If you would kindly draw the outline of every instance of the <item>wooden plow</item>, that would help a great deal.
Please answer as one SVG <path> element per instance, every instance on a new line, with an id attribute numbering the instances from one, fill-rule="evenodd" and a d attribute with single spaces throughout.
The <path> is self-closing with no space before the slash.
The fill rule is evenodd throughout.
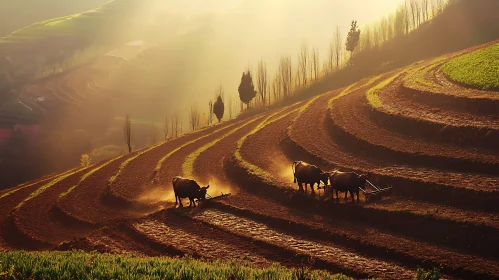
<path id="1" fill-rule="evenodd" d="M 231 194 L 232 193 L 228 193 L 224 194 L 222 191 L 221 194 L 216 196 L 211 196 L 210 194 L 206 193 L 207 198 L 205 199 L 204 200 L 204 201 L 218 199 L 230 196 Z M 196 199 L 196 202 L 203 201 L 203 200 Z"/>
<path id="2" fill-rule="evenodd" d="M 385 188 L 380 188 L 370 182 L 371 181 L 366 180 L 366 183 L 370 185 L 374 190 L 372 191 L 368 191 L 367 188 L 365 188 L 359 187 L 360 191 L 362 191 L 366 198 L 366 201 L 370 200 L 372 196 L 373 197 L 381 197 L 381 194 L 389 191 L 394 187 L 390 186 L 389 186 Z M 326 185 L 328 186 L 320 186 L 316 188 L 319 190 L 324 189 L 325 192 L 326 190 L 326 188 L 331 188 L 331 185 Z"/>
<path id="3" fill-rule="evenodd" d="M 389 186 L 385 188 L 380 188 L 371 183 L 370 181 L 366 180 L 366 184 L 367 183 L 375 190 L 371 191 L 367 191 L 367 188 L 359 188 L 364 194 L 366 198 L 366 200 L 370 200 L 371 196 L 378 197 L 380 197 L 382 192 L 383 193 L 389 191 L 394 187 L 390 186 Z"/>

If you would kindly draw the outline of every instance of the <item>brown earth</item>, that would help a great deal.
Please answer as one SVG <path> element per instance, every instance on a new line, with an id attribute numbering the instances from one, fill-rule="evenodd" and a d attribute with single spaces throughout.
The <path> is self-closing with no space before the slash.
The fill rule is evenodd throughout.
<path id="1" fill-rule="evenodd" d="M 304 102 L 227 122 L 164 143 L 147 152 L 143 150 L 92 166 L 60 181 L 15 209 L 29 195 L 56 177 L 47 177 L 0 193 L 0 250 L 79 249 L 113 253 L 136 253 L 153 256 L 191 256 L 196 258 L 247 261 L 263 267 L 275 262 L 292 267 L 308 266 L 361 278 L 412 279 L 417 267 L 440 267 L 446 279 L 499 279 L 499 254 L 496 248 L 499 241 L 497 156 L 493 145 L 481 147 L 481 142 L 499 126 L 492 115 L 477 113 L 476 108 L 494 108 L 485 103 L 466 107 L 471 98 L 465 96 L 466 89 L 443 80 L 437 66 L 430 63 L 426 79 L 447 90 L 459 90 L 461 105 L 441 105 L 452 96 L 441 91 L 425 101 L 420 97 L 426 95 L 422 89 L 408 89 L 402 77 L 379 92 L 384 107 L 374 110 L 367 103 L 365 92 L 394 73 L 367 78 L 346 90 L 335 90 Z M 380 186 L 393 185 L 392 192 L 368 201 L 363 194 L 359 202 L 351 203 L 349 199 L 331 199 L 330 191 L 300 194 L 292 181 L 291 162 L 295 160 L 303 160 L 317 165 L 324 170 L 339 169 L 373 173 L 370 181 Z M 46 82 L 60 102 L 77 103 L 100 94 L 112 97 L 113 92 L 102 87 L 105 82 L 97 71 L 83 69 L 79 72 Z M 183 165 L 189 157 L 208 144 L 212 145 L 199 154 L 193 164 L 193 177 L 202 185 L 210 184 L 209 194 L 232 193 L 228 198 L 201 202 L 197 208 L 175 208 L 170 178 L 184 173 Z M 123 168 L 113 183 L 108 183 L 126 160 L 138 155 Z M 154 169 L 163 157 L 170 153 L 156 174 Z M 431 136 L 443 129 L 438 140 Z M 463 129 L 461 123 L 468 119 L 468 127 Z M 238 150 L 239 139 L 245 140 Z M 477 134 L 466 133 L 476 129 Z"/>

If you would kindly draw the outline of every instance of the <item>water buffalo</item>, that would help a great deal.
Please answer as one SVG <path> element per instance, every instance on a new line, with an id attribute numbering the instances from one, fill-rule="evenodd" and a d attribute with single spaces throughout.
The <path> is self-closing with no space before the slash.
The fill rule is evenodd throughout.
<path id="1" fill-rule="evenodd" d="M 294 183 L 298 183 L 300 191 L 304 192 L 303 185 L 305 183 L 305 191 L 309 183 L 313 194 L 315 194 L 314 187 L 315 182 L 319 187 L 321 180 L 327 187 L 328 179 L 328 173 L 324 173 L 321 169 L 314 165 L 309 164 L 301 161 L 295 161 L 292 165 L 292 169 L 294 177 Z"/>
<path id="2" fill-rule="evenodd" d="M 345 198 L 347 198 L 348 192 L 350 193 L 353 203 L 354 201 L 354 193 L 358 194 L 357 195 L 357 201 L 359 201 L 359 193 L 360 189 L 358 188 L 364 187 L 365 183 L 367 179 L 370 175 L 370 173 L 359 175 L 354 172 L 341 172 L 336 170 L 336 171 L 330 173 L 329 178 L 331 185 L 331 197 L 334 198 L 334 191 L 336 191 L 336 197 L 338 200 L 338 191 L 345 192 Z"/>
<path id="3" fill-rule="evenodd" d="M 193 203 L 195 208 L 196 205 L 194 199 L 198 199 L 202 200 L 205 199 L 207 191 L 209 185 L 205 187 L 200 187 L 196 181 L 189 179 L 184 178 L 177 176 L 173 178 L 172 183 L 175 195 L 176 201 L 175 205 L 180 204 L 180 207 L 183 207 L 182 203 L 181 198 L 185 198 L 188 197 L 190 201 L 189 207 L 191 207 Z"/>

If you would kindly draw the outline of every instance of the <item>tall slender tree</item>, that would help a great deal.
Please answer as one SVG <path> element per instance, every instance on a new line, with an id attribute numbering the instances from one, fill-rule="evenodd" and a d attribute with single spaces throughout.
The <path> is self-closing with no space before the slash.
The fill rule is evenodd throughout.
<path id="1" fill-rule="evenodd" d="M 167 115 L 165 118 L 163 129 L 164 135 L 164 140 L 167 140 L 169 133 L 169 120 Z"/>
<path id="2" fill-rule="evenodd" d="M 358 29 L 357 25 L 357 21 L 353 20 L 351 24 L 351 27 L 349 32 L 347 36 L 346 49 L 348 51 L 352 54 L 351 55 L 353 54 L 358 45 L 359 40 L 361 31 Z"/>
<path id="3" fill-rule="evenodd" d="M 256 91 L 254 87 L 252 76 L 250 70 L 245 71 L 247 72 L 243 72 L 240 84 L 238 88 L 240 99 L 243 103 L 247 105 L 247 109 L 248 108 L 251 101 L 256 95 Z"/>
<path id="4" fill-rule="evenodd" d="M 225 108 L 224 103 L 222 97 L 222 95 L 219 95 L 216 100 L 213 107 L 214 113 L 217 118 L 219 123 L 220 123 L 222 118 L 223 118 Z"/>
<path id="5" fill-rule="evenodd" d="M 302 44 L 300 52 L 298 62 L 299 72 L 299 79 L 301 79 L 301 85 L 306 87 L 308 80 L 309 55 L 310 57 L 308 45 L 304 42 Z"/>
<path id="6" fill-rule="evenodd" d="M 258 64 L 257 79 L 257 83 L 258 93 L 260 94 L 260 98 L 262 102 L 262 105 L 265 106 L 268 93 L 267 91 L 268 83 L 267 65 L 265 64 L 267 63 L 262 60 L 260 60 Z"/>
<path id="7" fill-rule="evenodd" d="M 334 35 L 334 60 L 336 64 L 336 70 L 339 70 L 339 66 L 342 58 L 342 43 L 341 32 L 339 26 L 337 26 Z"/>
<path id="8" fill-rule="evenodd" d="M 132 149 L 131 144 L 131 122 L 130 115 L 127 114 L 125 118 L 124 129 L 124 136 L 126 144 L 127 144 L 129 153 L 131 153 Z"/>

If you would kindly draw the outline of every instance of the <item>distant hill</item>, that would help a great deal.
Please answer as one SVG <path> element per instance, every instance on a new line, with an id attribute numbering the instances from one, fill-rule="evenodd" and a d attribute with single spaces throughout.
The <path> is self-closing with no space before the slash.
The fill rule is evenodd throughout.
<path id="1" fill-rule="evenodd" d="M 0 37 L 8 34 L 16 30 L 36 22 L 43 21 L 54 18 L 82 12 L 99 7 L 100 6 L 109 1 L 110 0 L 73 0 L 69 1 L 61 0 L 45 0 L 41 1 L 25 0 L 0 0 L 0 16 L 1 20 L 0 29 Z"/>

